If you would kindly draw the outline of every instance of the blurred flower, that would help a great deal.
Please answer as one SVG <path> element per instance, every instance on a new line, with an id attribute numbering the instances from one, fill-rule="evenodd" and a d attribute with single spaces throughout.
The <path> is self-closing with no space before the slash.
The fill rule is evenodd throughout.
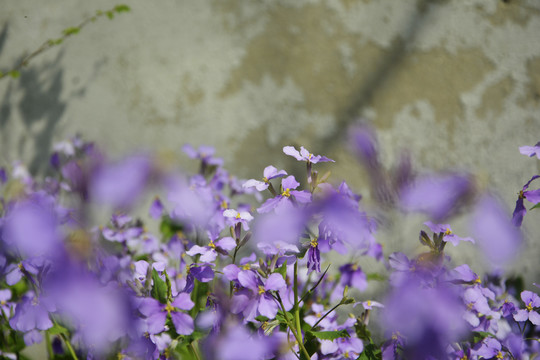
<path id="1" fill-rule="evenodd" d="M 245 188 L 255 187 L 259 191 L 266 190 L 269 186 L 269 180 L 280 177 L 286 176 L 287 172 L 283 170 L 278 171 L 275 167 L 270 165 L 265 168 L 263 172 L 263 177 L 262 182 L 254 179 L 247 180 L 242 186 Z"/>
<path id="2" fill-rule="evenodd" d="M 103 165 L 96 170 L 92 177 L 90 185 L 90 193 L 91 197 L 95 202 L 117 208 L 125 209 L 131 207 L 139 197 L 149 181 L 151 170 L 151 160 L 146 156 L 140 155 L 129 157 L 117 163 Z"/>
<path id="3" fill-rule="evenodd" d="M 526 304 L 525 309 L 521 309 L 516 312 L 513 316 L 515 320 L 520 322 L 524 321 L 529 320 L 535 325 L 540 325 L 540 314 L 533 309 L 540 307 L 540 298 L 537 294 L 526 290 L 521 293 L 521 297 L 522 301 Z"/>
<path id="4" fill-rule="evenodd" d="M 539 142 L 533 146 L 523 146 L 519 148 L 520 153 L 527 156 L 532 157 L 536 155 L 539 160 L 540 158 L 540 142 Z"/>
<path id="5" fill-rule="evenodd" d="M 536 205 L 536 204 L 540 203 L 540 189 L 534 190 L 527 190 L 531 182 L 536 179 L 540 177 L 540 175 L 535 175 L 525 184 L 519 194 L 513 214 L 512 222 L 516 226 L 521 226 L 524 216 L 527 211 L 524 205 L 524 199 L 526 199 L 530 202 Z"/>
<path id="6" fill-rule="evenodd" d="M 300 152 L 293 146 L 286 146 L 282 149 L 285 154 L 293 157 L 299 161 L 305 161 L 309 163 L 315 164 L 319 162 L 335 162 L 333 160 L 321 155 L 313 155 L 301 145 Z"/>
<path id="7" fill-rule="evenodd" d="M 435 221 L 440 221 L 444 219 L 454 212 L 459 204 L 468 196 L 472 189 L 472 183 L 469 176 L 461 174 L 451 174 L 447 175 L 430 175 L 418 178 L 407 186 L 402 189 L 400 195 L 400 200 L 401 206 L 405 211 L 412 212 L 419 212 L 425 214 Z"/>
<path id="8" fill-rule="evenodd" d="M 435 224 L 430 221 L 423 223 L 432 231 L 437 234 L 443 234 L 443 241 L 447 242 L 451 242 L 454 246 L 458 245 L 460 241 L 466 241 L 474 243 L 474 239 L 467 237 L 463 238 L 458 236 L 454 234 L 449 224 Z"/>
<path id="9" fill-rule="evenodd" d="M 480 198 L 475 207 L 471 220 L 471 230 L 473 234 L 484 254 L 491 263 L 495 265 L 504 265 L 515 259 L 521 247 L 522 241 L 522 237 L 520 231 L 512 223 L 508 214 L 497 200 L 493 197 L 489 195 L 485 195 Z"/>

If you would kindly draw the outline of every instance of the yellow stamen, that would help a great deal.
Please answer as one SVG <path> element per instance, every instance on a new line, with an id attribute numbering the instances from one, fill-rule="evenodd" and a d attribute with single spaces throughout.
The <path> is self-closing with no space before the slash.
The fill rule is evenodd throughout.
<path id="1" fill-rule="evenodd" d="M 262 178 L 263 182 L 268 183 L 269 181 L 267 177 L 264 177 Z"/>
<path id="2" fill-rule="evenodd" d="M 371 300 L 368 300 L 367 303 L 368 306 L 371 306 L 372 303 Z"/>
<path id="3" fill-rule="evenodd" d="M 236 219 L 241 219 L 241 216 L 239 212 L 236 216 Z"/>
<path id="4" fill-rule="evenodd" d="M 284 190 L 281 194 L 281 196 L 289 197 L 291 196 L 290 191 L 290 189 L 288 188 Z"/>
<path id="5" fill-rule="evenodd" d="M 0 306 L 2 306 L 6 305 L 6 301 L 5 300 L 1 300 L 3 301 L 0 301 Z"/>
<path id="6" fill-rule="evenodd" d="M 317 238 L 313 238 L 312 240 L 311 238 L 310 245 L 313 247 L 317 247 L 318 245 L 318 241 L 317 241 L 318 239 Z"/>
<path id="7" fill-rule="evenodd" d="M 452 232 L 448 227 L 444 233 L 444 235 L 451 235 L 452 233 Z"/>
<path id="8" fill-rule="evenodd" d="M 529 302 L 529 303 L 526 307 L 526 308 L 530 313 L 533 309 L 532 304 L 532 302 Z"/>
<path id="9" fill-rule="evenodd" d="M 357 264 L 353 264 L 352 266 L 352 270 L 355 271 L 359 270 L 358 269 L 358 265 Z"/>
<path id="10" fill-rule="evenodd" d="M 210 248 L 215 249 L 216 249 L 216 246 L 213 241 L 210 241 L 209 246 Z"/>
<path id="11" fill-rule="evenodd" d="M 349 353 L 348 351 L 344 353 L 344 357 L 346 358 L 350 358 Z"/>
<path id="12" fill-rule="evenodd" d="M 474 282 L 480 284 L 481 283 L 481 279 L 479 278 L 477 278 L 477 280 L 476 278 Z"/>
<path id="13" fill-rule="evenodd" d="M 228 208 L 228 204 L 227 204 L 226 200 L 223 200 L 220 205 L 222 209 L 226 209 Z"/>
<path id="14" fill-rule="evenodd" d="M 524 194 L 523 190 L 520 190 L 519 193 L 519 197 L 520 199 L 524 199 Z"/>
<path id="15" fill-rule="evenodd" d="M 242 269 L 245 270 L 250 270 L 251 268 L 250 264 L 246 264 L 242 266 Z"/>
<path id="16" fill-rule="evenodd" d="M 265 293 L 265 290 L 263 286 L 261 285 L 259 285 L 259 292 L 258 290 L 259 295 L 261 295 Z"/>
<path id="17" fill-rule="evenodd" d="M 169 303 L 168 302 L 165 308 L 165 309 L 167 312 L 169 314 L 174 311 L 174 307 Z"/>
<path id="18" fill-rule="evenodd" d="M 496 356 L 497 359 L 503 359 L 504 357 L 502 353 L 500 352 L 502 351 L 499 351 Z"/>

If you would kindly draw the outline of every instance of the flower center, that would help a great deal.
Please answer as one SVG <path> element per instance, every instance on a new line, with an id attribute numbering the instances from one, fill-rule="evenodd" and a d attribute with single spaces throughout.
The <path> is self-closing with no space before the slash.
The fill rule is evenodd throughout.
<path id="1" fill-rule="evenodd" d="M 451 232 L 450 228 L 447 228 L 445 232 L 444 231 L 444 235 L 451 235 L 452 234 L 452 230 Z"/>
<path id="2" fill-rule="evenodd" d="M 263 182 L 268 183 L 269 181 L 267 177 L 264 177 L 262 178 Z"/>
<path id="3" fill-rule="evenodd" d="M 1 302 L 0 300 L 0 306 L 2 306 L 6 305 L 6 300 L 2 300 Z"/>
<path id="4" fill-rule="evenodd" d="M 174 311 L 174 307 L 169 303 L 168 302 L 165 308 L 165 309 L 167 312 L 169 314 Z"/>
<path id="5" fill-rule="evenodd" d="M 251 268 L 250 264 L 246 264 L 242 266 L 242 269 L 245 270 L 250 270 Z"/>
<path id="6" fill-rule="evenodd" d="M 220 203 L 222 204 L 220 205 L 222 209 L 226 209 L 228 208 L 228 204 L 227 204 L 226 200 L 224 200 Z"/>
<path id="7" fill-rule="evenodd" d="M 496 356 L 497 359 L 503 359 L 504 356 L 503 355 L 501 352 L 502 351 L 499 351 Z"/>
<path id="8" fill-rule="evenodd" d="M 349 353 L 348 351 L 344 353 L 344 357 L 346 358 L 350 358 Z"/>
<path id="9" fill-rule="evenodd" d="M 260 285 L 258 287 L 259 290 L 258 291 L 259 295 L 263 295 L 261 294 L 265 293 L 265 291 L 264 286 Z"/>
<path id="10" fill-rule="evenodd" d="M 357 264 L 353 264 L 352 266 L 352 270 L 355 271 L 359 270 L 358 269 L 358 265 Z"/>
<path id="11" fill-rule="evenodd" d="M 530 313 L 533 309 L 532 304 L 532 302 L 529 302 L 529 303 L 526 307 L 526 308 Z"/>
<path id="12" fill-rule="evenodd" d="M 241 219 L 241 217 L 240 213 L 238 213 L 235 218 L 237 219 Z"/>
<path id="13" fill-rule="evenodd" d="M 371 300 L 368 300 L 367 303 L 368 306 L 371 306 L 372 302 L 371 304 Z"/>
<path id="14" fill-rule="evenodd" d="M 524 199 L 524 194 L 523 190 L 520 190 L 519 193 L 519 197 L 520 199 Z"/>
<path id="15" fill-rule="evenodd" d="M 317 238 L 312 238 L 314 239 L 311 239 L 310 243 L 311 247 L 317 247 L 318 245 L 318 243 Z"/>
<path id="16" fill-rule="evenodd" d="M 286 189 L 282 192 L 281 196 L 289 197 L 291 196 L 290 191 L 290 189 L 288 188 Z"/>
<path id="17" fill-rule="evenodd" d="M 216 246 L 213 241 L 210 241 L 209 246 L 210 248 L 215 249 L 216 249 Z"/>

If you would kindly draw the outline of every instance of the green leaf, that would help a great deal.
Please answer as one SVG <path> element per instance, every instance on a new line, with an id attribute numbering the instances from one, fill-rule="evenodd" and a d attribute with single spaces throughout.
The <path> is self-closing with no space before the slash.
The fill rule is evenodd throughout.
<path id="1" fill-rule="evenodd" d="M 80 29 L 79 27 L 70 27 L 63 30 L 63 34 L 66 36 L 70 36 L 79 33 Z"/>
<path id="2" fill-rule="evenodd" d="M 112 20 L 114 17 L 114 12 L 112 11 L 107 11 L 106 14 L 108 18 Z"/>
<path id="3" fill-rule="evenodd" d="M 346 330 L 342 330 L 340 331 L 310 331 L 311 334 L 316 337 L 322 340 L 334 340 L 340 338 L 346 338 L 350 337 L 350 336 Z"/>
<path id="4" fill-rule="evenodd" d="M 473 343 L 477 343 L 482 341 L 483 340 L 488 337 L 495 337 L 494 335 L 488 332 L 476 331 L 472 333 L 473 337 Z"/>
<path id="5" fill-rule="evenodd" d="M 171 237 L 177 233 L 182 231 L 183 229 L 182 225 L 179 224 L 173 221 L 171 218 L 167 217 L 163 217 L 161 222 L 160 225 L 160 232 L 162 233 L 163 237 L 165 240 L 169 240 Z"/>
<path id="6" fill-rule="evenodd" d="M 116 11 L 118 13 L 125 12 L 129 12 L 131 10 L 130 7 L 124 4 L 121 4 L 114 7 L 114 11 Z"/>
<path id="7" fill-rule="evenodd" d="M 278 273 L 281 274 L 284 279 L 286 279 L 287 263 L 287 261 L 285 261 L 282 265 L 282 266 L 274 270 L 274 273 Z"/>
<path id="8" fill-rule="evenodd" d="M 363 351 L 358 358 L 358 360 L 381 360 L 382 358 L 382 354 L 381 349 L 374 344 L 372 343 L 371 343 L 366 346 L 365 346 Z"/>
<path id="9" fill-rule="evenodd" d="M 537 204 L 530 208 L 529 210 L 535 209 L 536 208 L 540 208 L 540 203 L 537 203 Z"/>
<path id="10" fill-rule="evenodd" d="M 386 281 L 387 279 L 387 277 L 381 274 L 375 273 L 367 273 L 366 276 L 368 281 Z"/>
<path id="11" fill-rule="evenodd" d="M 67 329 L 62 326 L 58 324 L 55 324 L 53 327 L 48 330 L 49 334 L 53 335 L 57 335 L 62 334 L 68 335 L 69 333 L 68 329 Z"/>
<path id="12" fill-rule="evenodd" d="M 159 276 L 158 272 L 154 269 L 152 269 L 152 274 L 153 286 L 151 292 L 151 296 L 155 299 L 159 300 L 162 304 L 167 302 L 167 286 L 164 280 L 162 280 Z"/>
<path id="13" fill-rule="evenodd" d="M 17 70 L 13 70 L 8 73 L 11 77 L 15 79 L 20 77 L 20 72 Z"/>

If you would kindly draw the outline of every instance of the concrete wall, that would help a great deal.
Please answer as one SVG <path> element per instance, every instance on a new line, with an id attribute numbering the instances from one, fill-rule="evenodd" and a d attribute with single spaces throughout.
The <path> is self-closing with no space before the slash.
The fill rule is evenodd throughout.
<path id="1" fill-rule="evenodd" d="M 417 169 L 467 169 L 478 175 L 481 184 L 497 188 L 510 210 L 523 183 L 540 170 L 539 161 L 519 155 L 518 146 L 535 144 L 540 138 L 540 3 L 536 0 L 258 0 L 244 1 L 130 0 L 131 13 L 118 15 L 112 22 L 103 17 L 60 45 L 36 58 L 21 73 L 19 80 L 0 79 L 0 150 L 3 163 L 17 157 L 26 160 L 36 172 L 44 168 L 47 153 L 53 143 L 78 132 L 119 156 L 142 147 L 174 155 L 180 165 L 188 163 L 179 150 L 183 143 L 212 144 L 226 160 L 229 168 L 245 178 L 259 177 L 264 165 L 299 166 L 280 153 L 283 145 L 298 144 L 338 160 L 331 168 L 335 180 L 346 178 L 370 200 L 366 177 L 343 143 L 347 126 L 361 116 L 378 129 L 384 162 L 392 165 L 404 148 L 412 153 Z M 65 0 L 3 0 L 0 16 L 0 70 L 8 70 L 25 54 L 37 48 L 46 39 L 58 37 L 64 29 L 101 10 L 110 8 L 116 4 L 108 0 L 83 1 Z M 389 248 L 416 247 L 418 230 L 423 219 L 395 214 L 394 229 L 386 235 Z M 529 237 L 531 249 L 515 269 L 527 272 L 529 279 L 538 281 L 540 248 L 537 237 Z M 539 234 L 539 212 L 524 219 L 527 234 Z M 473 247 L 464 246 L 461 255 L 464 260 L 474 259 Z"/>

